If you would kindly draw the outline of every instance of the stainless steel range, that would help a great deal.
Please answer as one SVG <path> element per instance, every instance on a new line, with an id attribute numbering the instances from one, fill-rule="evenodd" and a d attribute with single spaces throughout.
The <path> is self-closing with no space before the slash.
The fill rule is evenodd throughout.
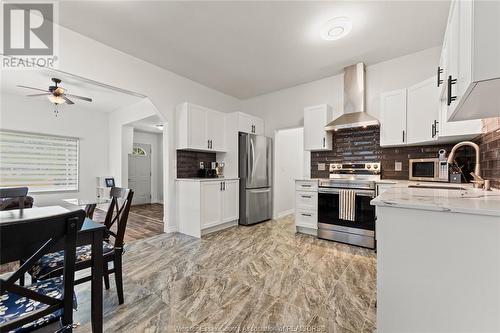
<path id="1" fill-rule="evenodd" d="M 375 207 L 370 205 L 370 201 L 375 197 L 376 181 L 380 179 L 381 165 L 378 163 L 329 164 L 330 179 L 320 181 L 318 193 L 318 237 L 321 238 L 369 248 L 375 249 Z"/>

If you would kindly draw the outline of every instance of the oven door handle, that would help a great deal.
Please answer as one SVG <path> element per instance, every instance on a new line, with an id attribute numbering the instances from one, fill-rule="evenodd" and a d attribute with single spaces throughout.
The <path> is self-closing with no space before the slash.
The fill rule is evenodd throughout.
<path id="1" fill-rule="evenodd" d="M 375 197 L 375 191 L 373 190 L 366 190 L 356 189 L 352 189 L 355 193 L 358 196 L 362 196 Z M 318 191 L 318 193 L 327 194 L 339 194 L 342 189 L 334 188 L 319 188 Z"/>

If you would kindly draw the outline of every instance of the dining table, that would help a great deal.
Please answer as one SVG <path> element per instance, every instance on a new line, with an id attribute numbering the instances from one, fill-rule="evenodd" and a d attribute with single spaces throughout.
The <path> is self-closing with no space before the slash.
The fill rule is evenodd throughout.
<path id="1" fill-rule="evenodd" d="M 103 239 L 105 231 L 105 226 L 87 217 L 77 235 L 77 246 L 87 245 L 91 244 L 91 256 L 92 260 L 91 273 L 91 320 L 92 332 L 97 333 L 102 333 L 103 329 L 103 255 Z M 61 214 L 71 210 L 60 206 L 48 206 L 46 207 L 34 207 L 32 208 L 0 211 L 0 223 L 17 224 L 29 223 L 29 221 Z M 38 249 L 38 247 L 33 248 L 13 246 L 7 247 L 0 243 L 0 251 L 2 251 L 2 264 L 9 262 L 21 260 L 31 257 Z M 58 251 L 63 249 L 63 243 L 54 245 L 53 251 Z M 5 257 L 6 262 L 3 262 Z"/>
<path id="2" fill-rule="evenodd" d="M 96 206 L 102 204 L 108 204 L 112 201 L 111 200 L 110 198 L 100 197 L 93 197 L 89 198 L 75 198 L 63 199 L 63 201 L 67 203 L 72 205 L 84 207 L 84 209 L 88 218 L 92 219 Z"/>

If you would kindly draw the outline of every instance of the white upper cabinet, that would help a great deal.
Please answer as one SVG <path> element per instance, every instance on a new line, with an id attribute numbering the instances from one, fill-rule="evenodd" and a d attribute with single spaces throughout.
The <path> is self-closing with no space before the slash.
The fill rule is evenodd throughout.
<path id="1" fill-rule="evenodd" d="M 176 114 L 177 118 L 177 149 L 197 150 L 204 151 L 225 152 L 225 114 L 220 112 L 190 103 L 184 103 L 177 106 Z"/>
<path id="2" fill-rule="evenodd" d="M 238 128 L 239 132 L 241 132 L 259 135 L 264 135 L 264 123 L 263 119 L 247 114 L 240 112 L 238 112 Z"/>
<path id="3" fill-rule="evenodd" d="M 381 94 L 380 123 L 381 123 L 380 132 L 380 146 L 397 146 L 406 144 L 406 101 L 407 93 L 406 89 L 402 89 L 384 93 Z"/>
<path id="4" fill-rule="evenodd" d="M 436 84 L 436 78 L 434 77 L 407 88 L 406 128 L 407 132 L 406 144 L 412 144 L 433 141 L 437 140 L 439 116 L 439 89 Z"/>
<path id="5" fill-rule="evenodd" d="M 332 133 L 328 131 L 325 131 L 324 127 L 331 121 L 333 120 L 333 112 L 331 106 L 325 104 L 304 108 L 304 149 L 307 151 L 313 151 L 332 150 Z"/>
<path id="6" fill-rule="evenodd" d="M 443 69 L 442 74 L 443 83 L 442 87 L 447 107 L 447 120 L 454 121 L 478 119 L 500 116 L 500 54 L 500 1 L 461 0 L 451 2 L 446 33 L 442 51 L 440 67 Z"/>

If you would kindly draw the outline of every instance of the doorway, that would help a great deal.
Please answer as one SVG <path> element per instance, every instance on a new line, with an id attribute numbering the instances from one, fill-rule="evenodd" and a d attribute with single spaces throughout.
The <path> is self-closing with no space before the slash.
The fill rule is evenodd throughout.
<path id="1" fill-rule="evenodd" d="M 295 202 L 295 180 L 304 177 L 304 161 L 303 132 L 303 127 L 298 128 L 282 129 L 275 131 L 274 150 L 274 213 L 273 215 L 275 219 L 281 218 L 294 212 Z"/>
<path id="2" fill-rule="evenodd" d="M 136 205 L 147 204 L 151 203 L 151 179 L 152 175 L 151 168 L 151 144 L 133 143 L 133 152 L 128 157 L 128 170 L 129 174 L 128 179 L 129 187 L 134 190 L 134 197 L 133 204 Z"/>

